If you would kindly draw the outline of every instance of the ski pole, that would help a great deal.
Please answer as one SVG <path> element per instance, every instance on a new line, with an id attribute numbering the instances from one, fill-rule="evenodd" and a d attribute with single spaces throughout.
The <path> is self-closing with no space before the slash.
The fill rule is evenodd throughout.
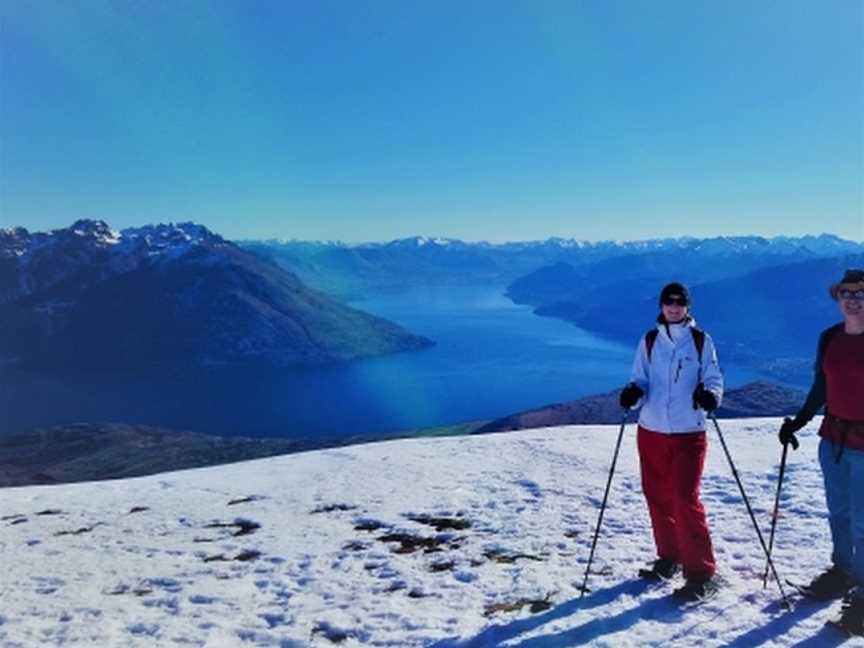
<path id="1" fill-rule="evenodd" d="M 614 453 L 607 481 L 603 499 L 588 561 L 581 589 L 580 599 L 583 597 L 586 590 L 591 567 L 607 502 L 620 448 L 622 442 L 623 434 L 629 412 L 625 410 L 621 423 L 618 435 Z"/>
<path id="2" fill-rule="evenodd" d="M 771 525 L 768 547 L 768 553 L 769 559 L 773 549 L 773 545 L 775 536 L 775 532 L 779 511 L 779 504 L 787 457 L 788 449 L 788 444 L 784 444 L 783 447 L 779 471 L 778 482 Z M 766 564 L 763 576 L 763 589 L 767 587 L 770 564 L 766 560 Z"/>
<path id="3" fill-rule="evenodd" d="M 776 581 L 782 597 L 784 607 L 791 609 L 789 602 L 783 589 L 782 582 L 778 575 L 763 537 L 755 518 L 754 514 L 735 466 L 716 417 L 712 413 L 710 417 L 714 424 L 732 472 L 735 478 L 761 545 L 766 555 L 768 564 Z"/>

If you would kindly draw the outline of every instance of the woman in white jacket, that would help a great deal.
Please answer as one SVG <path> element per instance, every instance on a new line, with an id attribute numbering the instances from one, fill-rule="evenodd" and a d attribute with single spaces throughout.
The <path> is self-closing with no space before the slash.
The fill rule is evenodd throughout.
<path id="1" fill-rule="evenodd" d="M 686 582 L 672 594 L 683 600 L 699 600 L 714 590 L 716 565 L 704 508 L 698 495 L 706 453 L 705 412 L 716 410 L 722 398 L 723 380 L 711 336 L 697 328 L 689 312 L 690 302 L 688 289 L 678 282 L 664 286 L 660 296 L 660 313 L 657 327 L 645 335 L 639 343 L 629 384 L 621 391 L 620 402 L 623 408 L 641 407 L 638 430 L 638 444 L 643 492 L 649 509 L 658 557 L 650 569 L 641 570 L 639 575 L 651 579 L 668 579 L 676 574 L 680 565 Z"/>

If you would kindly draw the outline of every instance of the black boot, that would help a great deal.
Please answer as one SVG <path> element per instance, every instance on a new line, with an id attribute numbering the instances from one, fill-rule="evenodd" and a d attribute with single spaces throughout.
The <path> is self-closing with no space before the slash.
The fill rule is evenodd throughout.
<path id="1" fill-rule="evenodd" d="M 829 600 L 841 598 L 852 588 L 854 584 L 849 577 L 843 570 L 836 566 L 833 566 L 818 576 L 807 586 L 801 588 L 802 592 L 811 598 L 818 600 Z"/>
<path id="2" fill-rule="evenodd" d="M 674 590 L 672 596 L 676 599 L 689 602 L 703 601 L 714 596 L 718 590 L 718 584 L 715 578 L 693 578 L 687 580 L 684 586 Z"/>
<path id="3" fill-rule="evenodd" d="M 864 598 L 860 597 L 854 597 L 844 601 L 841 617 L 830 624 L 844 631 L 851 636 L 864 636 Z"/>
<path id="4" fill-rule="evenodd" d="M 651 568 L 644 568 L 639 570 L 639 576 L 644 579 L 653 581 L 668 580 L 675 576 L 679 572 L 680 565 L 671 559 L 663 558 L 659 558 L 652 563 Z"/>

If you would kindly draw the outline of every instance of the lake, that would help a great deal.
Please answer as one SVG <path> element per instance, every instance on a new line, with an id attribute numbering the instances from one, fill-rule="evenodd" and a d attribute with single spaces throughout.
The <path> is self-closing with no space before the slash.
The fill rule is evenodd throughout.
<path id="1" fill-rule="evenodd" d="M 614 389 L 627 381 L 636 343 L 627 346 L 605 340 L 562 321 L 535 316 L 530 307 L 516 305 L 502 295 L 503 290 L 486 287 L 421 288 L 405 293 L 373 297 L 351 305 L 391 320 L 436 341 L 434 349 L 393 355 L 313 370 L 208 370 L 189 375 L 155 379 L 145 376 L 85 372 L 39 373 L 8 370 L 0 374 L 0 431 L 8 433 L 39 425 L 110 421 L 153 425 L 225 435 L 329 439 L 445 425 L 471 420 L 496 418 L 527 409 Z M 746 369 L 726 366 L 727 383 L 734 387 L 757 377 Z"/>

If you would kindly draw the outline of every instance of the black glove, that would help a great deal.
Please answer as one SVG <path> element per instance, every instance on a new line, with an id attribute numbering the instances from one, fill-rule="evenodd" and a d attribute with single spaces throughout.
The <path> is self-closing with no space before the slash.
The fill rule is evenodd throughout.
<path id="1" fill-rule="evenodd" d="M 799 446 L 799 443 L 795 434 L 799 430 L 805 425 L 796 419 L 785 417 L 780 429 L 778 436 L 781 444 L 785 445 L 791 443 L 793 450 L 797 450 Z"/>
<path id="2" fill-rule="evenodd" d="M 717 409 L 718 405 L 717 399 L 713 392 L 705 389 L 703 384 L 699 383 L 693 393 L 693 408 L 697 409 L 701 407 L 705 412 L 709 413 Z"/>
<path id="3" fill-rule="evenodd" d="M 621 391 L 619 399 L 620 406 L 625 409 L 629 409 L 636 405 L 640 398 L 644 395 L 644 391 L 637 385 L 631 382 Z"/>

